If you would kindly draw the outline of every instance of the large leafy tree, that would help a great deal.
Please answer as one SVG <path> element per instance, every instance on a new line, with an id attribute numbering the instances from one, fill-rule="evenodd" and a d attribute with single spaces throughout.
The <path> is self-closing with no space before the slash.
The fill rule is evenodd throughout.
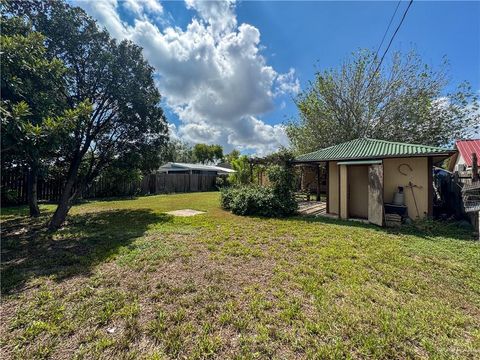
<path id="1" fill-rule="evenodd" d="M 171 162 L 192 163 L 196 161 L 195 156 L 194 158 L 193 150 L 192 146 L 185 142 L 183 142 L 177 139 L 171 139 L 163 150 L 160 156 L 163 162 Z"/>
<path id="2" fill-rule="evenodd" d="M 46 35 L 47 58 L 59 58 L 66 68 L 64 78 L 66 83 L 65 100 L 69 108 L 74 109 L 80 106 L 85 110 L 73 120 L 72 129 L 62 150 L 64 155 L 58 160 L 65 173 L 65 183 L 59 204 L 49 224 L 49 229 L 55 229 L 62 225 L 73 202 L 82 192 L 102 171 L 120 157 L 128 154 L 147 155 L 158 154 L 168 138 L 166 120 L 159 104 L 160 96 L 153 79 L 154 70 L 143 58 L 141 48 L 128 41 L 115 42 L 105 30 L 100 30 L 95 21 L 79 8 L 70 6 L 62 1 L 51 0 L 39 2 L 12 2 L 11 11 L 13 15 L 28 18 L 35 31 Z"/>
<path id="3" fill-rule="evenodd" d="M 229 162 L 227 163 L 231 163 L 235 160 L 238 159 L 241 155 L 240 151 L 236 149 L 233 149 L 232 151 L 225 156 L 225 161 Z"/>
<path id="4" fill-rule="evenodd" d="M 287 133 L 296 151 L 302 153 L 316 150 L 360 137 L 368 137 L 396 141 L 434 145 L 444 145 L 461 136 L 468 136 L 468 131 L 478 131 L 479 118 L 477 96 L 466 83 L 460 85 L 455 93 L 446 94 L 445 89 L 448 84 L 447 67 L 446 61 L 436 70 L 423 63 L 417 54 L 413 52 L 405 54 L 398 52 L 393 55 L 389 66 L 378 66 L 378 60 L 371 51 L 359 51 L 337 69 L 330 69 L 317 73 L 315 78 L 303 92 L 297 97 L 296 102 L 299 112 L 299 119 L 288 124 Z"/>
<path id="5" fill-rule="evenodd" d="M 39 209 L 37 199 L 37 180 L 39 174 L 58 150 L 69 124 L 66 118 L 60 115 L 65 111 L 65 105 L 63 94 L 65 85 L 63 77 L 66 70 L 59 58 L 46 58 L 45 36 L 32 30 L 31 24 L 23 18 L 6 16 L 2 11 L 2 31 L 0 38 L 2 52 L 1 61 L 1 69 L 2 155 L 2 169 L 11 168 L 25 169 L 28 174 L 28 199 L 31 216 L 39 216 Z"/>
<path id="6" fill-rule="evenodd" d="M 210 162 L 218 161 L 223 159 L 223 148 L 219 145 L 196 144 L 193 149 L 193 154 L 197 161 L 203 164 Z"/>

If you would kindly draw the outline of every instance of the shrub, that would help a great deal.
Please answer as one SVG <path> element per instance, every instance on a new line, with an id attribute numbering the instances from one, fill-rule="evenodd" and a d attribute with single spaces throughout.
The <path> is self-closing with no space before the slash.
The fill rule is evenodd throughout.
<path id="1" fill-rule="evenodd" d="M 221 191 L 221 205 L 223 209 L 229 210 L 238 215 L 255 215 L 269 217 L 282 217 L 294 214 L 297 209 L 297 203 L 293 197 L 283 197 L 276 193 L 274 187 L 265 187 L 253 185 L 247 186 L 226 188 Z"/>
<path id="2" fill-rule="evenodd" d="M 231 210 L 231 204 L 233 199 L 236 195 L 235 193 L 240 188 L 232 187 L 225 187 L 220 189 L 221 194 L 220 199 L 220 204 L 223 209 L 227 210 Z"/>
<path id="3" fill-rule="evenodd" d="M 294 173 L 291 168 L 284 166 L 276 165 L 272 165 L 267 168 L 267 175 L 272 187 L 277 194 L 282 195 L 289 196 L 294 191 L 295 185 L 295 178 Z"/>
<path id="4" fill-rule="evenodd" d="M 22 200 L 18 195 L 18 192 L 14 189 L 7 188 L 3 187 L 1 190 L 1 201 L 2 205 L 17 205 L 21 204 Z"/>
<path id="5" fill-rule="evenodd" d="M 237 186 L 221 189 L 221 205 L 223 209 L 230 210 L 235 214 L 240 215 L 256 215 L 270 217 L 281 217 L 291 215 L 295 213 L 298 207 L 297 203 L 294 196 L 295 180 L 295 176 L 287 161 L 283 161 L 283 166 L 279 165 L 272 165 L 267 168 L 267 174 L 270 184 L 269 186 L 248 185 L 244 184 L 236 179 Z M 245 170 L 248 166 L 244 166 Z M 247 161 L 244 165 L 249 163 Z"/>
<path id="6" fill-rule="evenodd" d="M 221 190 L 223 188 L 230 186 L 230 184 L 229 179 L 227 175 L 220 175 L 219 177 L 218 175 L 215 181 L 215 186 L 216 184 L 217 189 Z"/>

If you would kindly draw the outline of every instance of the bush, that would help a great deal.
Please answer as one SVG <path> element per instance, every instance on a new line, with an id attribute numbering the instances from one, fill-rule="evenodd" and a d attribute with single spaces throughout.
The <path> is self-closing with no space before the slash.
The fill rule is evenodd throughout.
<path id="1" fill-rule="evenodd" d="M 217 189 L 221 190 L 223 188 L 230 186 L 228 175 L 221 175 L 216 177 L 215 184 L 217 188 Z"/>
<path id="2" fill-rule="evenodd" d="M 249 186 L 226 188 L 221 191 L 221 204 L 222 208 L 229 210 L 238 215 L 255 215 L 269 217 L 282 217 L 294 214 L 297 209 L 297 204 L 293 196 L 279 196 L 273 187 L 266 187 L 251 185 Z"/>
<path id="3" fill-rule="evenodd" d="M 5 205 L 17 205 L 21 204 L 22 200 L 18 195 L 18 193 L 15 189 L 5 188 L 4 186 L 1 190 L 1 202 L 2 206 Z"/>
<path id="4" fill-rule="evenodd" d="M 294 173 L 288 166 L 288 162 L 285 161 L 283 166 L 279 165 L 272 165 L 267 168 L 267 175 L 271 185 L 266 187 L 255 185 L 241 185 L 229 188 L 225 188 L 221 190 L 221 205 L 223 209 L 230 210 L 235 214 L 240 215 L 254 215 L 270 217 L 282 217 L 294 214 L 298 207 L 297 203 L 294 196 L 295 178 Z"/>

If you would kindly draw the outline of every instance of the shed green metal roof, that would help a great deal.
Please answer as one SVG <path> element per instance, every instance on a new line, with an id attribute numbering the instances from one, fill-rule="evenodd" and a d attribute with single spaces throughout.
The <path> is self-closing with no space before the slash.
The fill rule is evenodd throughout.
<path id="1" fill-rule="evenodd" d="M 401 143 L 365 138 L 360 138 L 354 140 L 336 145 L 313 152 L 298 156 L 295 160 L 297 162 L 314 162 L 329 161 L 346 160 L 369 159 L 379 159 L 391 157 L 431 156 L 448 156 L 456 152 L 454 150 L 438 147 Z"/>

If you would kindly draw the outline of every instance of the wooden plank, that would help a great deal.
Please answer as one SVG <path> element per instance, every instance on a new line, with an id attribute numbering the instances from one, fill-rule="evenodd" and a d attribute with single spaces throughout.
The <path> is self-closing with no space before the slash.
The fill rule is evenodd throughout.
<path id="1" fill-rule="evenodd" d="M 384 212 L 383 197 L 383 164 L 369 165 L 369 173 L 368 196 L 368 219 L 370 223 L 378 225 L 383 227 L 383 216 Z"/>

